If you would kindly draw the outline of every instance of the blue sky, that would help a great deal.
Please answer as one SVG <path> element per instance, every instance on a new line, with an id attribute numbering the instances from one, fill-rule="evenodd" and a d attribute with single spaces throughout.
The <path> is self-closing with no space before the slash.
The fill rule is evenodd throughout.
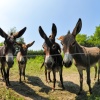
<path id="1" fill-rule="evenodd" d="M 91 35 L 94 33 L 95 29 L 96 26 L 100 25 L 100 0 L 0 0 L 0 27 L 7 33 L 11 28 L 16 27 L 17 31 L 25 27 L 27 27 L 27 29 L 23 36 L 24 40 L 25 40 L 26 44 L 31 42 L 35 40 L 35 42 L 33 46 L 28 49 L 38 50 L 42 49 L 42 45 L 44 41 L 40 36 L 38 31 L 38 27 L 41 25 L 47 35 L 48 36 L 50 35 L 51 31 L 52 23 L 55 23 L 57 27 L 57 34 L 56 38 L 57 38 L 62 35 L 65 35 L 69 29 L 72 33 L 72 31 L 75 26 L 75 25 L 79 18 L 83 19 L 82 20 L 82 28 L 80 33 Z M 1 36 L 0 38 L 0 42 L 4 40 Z M 55 40 L 59 43 L 60 43 L 57 39 Z"/>

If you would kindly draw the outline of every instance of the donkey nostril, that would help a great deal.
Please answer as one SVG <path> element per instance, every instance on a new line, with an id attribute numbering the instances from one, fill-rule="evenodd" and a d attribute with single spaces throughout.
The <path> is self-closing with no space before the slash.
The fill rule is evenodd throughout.
<path id="1" fill-rule="evenodd" d="M 48 62 L 47 64 L 46 62 L 47 66 L 51 66 L 52 64 L 52 62 Z"/>

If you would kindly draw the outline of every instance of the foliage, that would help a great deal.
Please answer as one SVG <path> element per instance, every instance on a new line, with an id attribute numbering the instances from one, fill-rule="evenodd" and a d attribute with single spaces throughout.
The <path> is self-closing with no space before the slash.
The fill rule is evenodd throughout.
<path id="1" fill-rule="evenodd" d="M 91 47 L 95 46 L 100 47 L 100 25 L 98 26 L 97 26 L 93 35 L 89 36 L 88 36 L 85 34 L 79 34 L 76 36 L 76 40 L 77 40 L 79 44 L 84 46 Z"/>
<path id="2" fill-rule="evenodd" d="M 95 45 L 100 47 L 100 24 L 98 27 L 97 25 L 94 35 L 94 41 L 93 41 Z"/>
<path id="3" fill-rule="evenodd" d="M 2 43 L 1 41 L 0 46 L 3 46 L 3 42 Z"/>
<path id="4" fill-rule="evenodd" d="M 76 37 L 76 39 L 80 45 L 81 45 L 85 46 L 87 43 L 87 35 L 85 34 L 78 34 Z"/>
<path id="5" fill-rule="evenodd" d="M 27 55 L 32 58 L 36 58 L 35 57 L 40 55 L 44 55 L 44 54 L 43 50 L 34 51 L 32 50 L 28 50 Z"/>
<path id="6" fill-rule="evenodd" d="M 11 31 L 8 31 L 9 36 L 11 34 L 17 33 L 16 32 L 16 27 L 14 27 L 9 30 Z"/>

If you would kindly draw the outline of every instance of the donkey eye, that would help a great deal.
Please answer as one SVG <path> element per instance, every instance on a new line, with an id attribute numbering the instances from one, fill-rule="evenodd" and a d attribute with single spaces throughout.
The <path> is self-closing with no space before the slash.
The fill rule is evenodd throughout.
<path id="1" fill-rule="evenodd" d="M 43 48 L 44 50 L 44 46 L 42 46 Z"/>
<path id="2" fill-rule="evenodd" d="M 53 45 L 52 48 L 55 49 L 56 47 L 56 45 Z"/>
<path id="3" fill-rule="evenodd" d="M 50 34 L 49 39 L 51 36 Z"/>
<path id="4" fill-rule="evenodd" d="M 61 44 L 63 45 L 62 41 Z"/>
<path id="5" fill-rule="evenodd" d="M 75 41 L 70 45 L 74 46 L 76 42 Z"/>

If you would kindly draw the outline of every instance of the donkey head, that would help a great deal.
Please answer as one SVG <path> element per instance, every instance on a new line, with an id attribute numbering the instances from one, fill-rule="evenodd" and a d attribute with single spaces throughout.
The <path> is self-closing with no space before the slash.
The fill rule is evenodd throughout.
<path id="1" fill-rule="evenodd" d="M 28 44 L 24 44 L 16 42 L 16 44 L 20 46 L 20 50 L 21 54 L 20 56 L 19 63 L 24 64 L 26 59 L 27 52 L 28 48 L 32 46 L 33 45 L 35 41 L 32 42 Z"/>
<path id="2" fill-rule="evenodd" d="M 82 23 L 81 19 L 79 19 L 72 33 L 71 34 L 68 30 L 68 32 L 65 36 L 61 36 L 57 39 L 60 40 L 63 47 L 64 57 L 63 62 L 65 66 L 66 67 L 70 67 L 72 64 L 72 54 L 76 53 L 76 49 L 77 43 L 75 38 L 76 36 L 80 31 L 82 26 Z"/>
<path id="3" fill-rule="evenodd" d="M 54 59 L 52 55 L 56 54 L 55 53 L 56 47 L 55 41 L 55 37 L 57 33 L 57 29 L 55 24 L 53 24 L 52 27 L 52 33 L 48 38 L 47 36 L 43 30 L 41 26 L 39 26 L 39 30 L 40 36 L 46 41 L 43 43 L 43 47 L 45 54 L 45 64 L 47 68 L 51 70 L 54 64 Z"/>
<path id="4" fill-rule="evenodd" d="M 12 66 L 14 62 L 13 56 L 15 52 L 15 47 L 14 46 L 16 39 L 17 38 L 21 37 L 24 33 L 26 29 L 26 27 L 24 28 L 18 32 L 13 34 L 7 35 L 9 34 L 6 34 L 0 27 L 0 34 L 4 39 L 5 37 L 4 45 L 5 49 L 4 50 L 4 54 L 3 54 L 5 57 L 7 63 L 9 67 L 13 67 Z"/>

